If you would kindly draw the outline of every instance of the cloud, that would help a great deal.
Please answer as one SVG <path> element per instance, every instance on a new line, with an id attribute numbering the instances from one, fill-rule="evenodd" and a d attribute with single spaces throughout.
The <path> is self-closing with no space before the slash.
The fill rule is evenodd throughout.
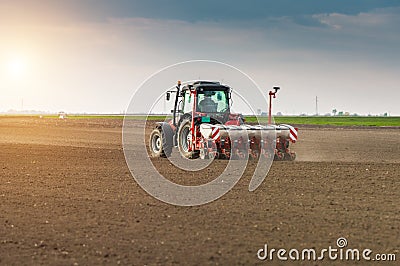
<path id="1" fill-rule="evenodd" d="M 367 13 L 359 13 L 355 15 L 348 15 L 336 13 L 324 14 L 318 14 L 311 16 L 318 21 L 323 25 L 325 25 L 333 29 L 352 30 L 369 30 L 369 31 L 373 30 L 375 34 L 383 33 L 382 32 L 384 29 L 387 34 L 390 30 L 390 33 L 395 32 L 400 32 L 400 28 L 398 26 L 400 22 L 400 8 L 391 8 L 377 9 Z"/>

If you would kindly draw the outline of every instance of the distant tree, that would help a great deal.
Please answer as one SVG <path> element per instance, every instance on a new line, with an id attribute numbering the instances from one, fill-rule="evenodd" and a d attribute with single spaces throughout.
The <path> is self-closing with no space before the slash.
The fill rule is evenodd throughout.
<path id="1" fill-rule="evenodd" d="M 336 115 L 337 111 L 336 109 L 333 109 L 332 112 L 334 116 Z"/>
<path id="2" fill-rule="evenodd" d="M 278 112 L 277 111 L 276 116 L 282 116 L 283 115 L 282 112 Z"/>
<path id="3" fill-rule="evenodd" d="M 338 114 L 338 116 L 343 116 L 344 112 L 343 114 L 343 111 L 339 111 Z"/>
<path id="4" fill-rule="evenodd" d="M 382 115 L 386 117 L 388 116 L 388 113 L 386 112 Z"/>

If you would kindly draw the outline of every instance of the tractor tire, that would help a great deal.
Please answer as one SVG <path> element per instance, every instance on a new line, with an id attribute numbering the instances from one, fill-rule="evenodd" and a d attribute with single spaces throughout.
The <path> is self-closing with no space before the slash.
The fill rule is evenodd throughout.
<path id="1" fill-rule="evenodd" d="M 163 123 L 161 127 L 162 131 L 163 141 L 163 148 L 164 156 L 166 157 L 170 157 L 172 153 L 173 145 L 173 139 L 174 133 L 171 127 L 168 123 Z"/>
<path id="2" fill-rule="evenodd" d="M 150 135 L 149 146 L 151 157 L 168 157 L 171 155 L 172 151 L 172 134 L 171 136 L 172 131 L 172 129 L 170 133 L 168 129 L 163 129 L 163 127 L 158 127 L 152 131 Z"/>
<path id="3" fill-rule="evenodd" d="M 182 120 L 178 129 L 177 134 L 178 149 L 183 157 L 191 159 L 194 158 L 195 154 L 193 151 L 189 151 L 189 139 L 190 141 L 192 135 L 191 132 L 191 119 L 186 118 Z"/>

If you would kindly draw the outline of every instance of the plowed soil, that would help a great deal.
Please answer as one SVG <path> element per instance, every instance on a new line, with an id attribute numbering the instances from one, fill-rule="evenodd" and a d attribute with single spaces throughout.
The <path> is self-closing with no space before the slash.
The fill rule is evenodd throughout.
<path id="1" fill-rule="evenodd" d="M 400 237 L 400 130 L 373 128 L 300 128 L 298 143 L 292 146 L 299 158 L 294 162 L 275 162 L 263 184 L 254 192 L 249 192 L 248 187 L 254 163 L 250 162 L 249 168 L 236 186 L 222 198 L 206 205 L 195 207 L 177 207 L 156 200 L 139 187 L 130 174 L 124 158 L 121 141 L 122 121 L 110 119 L 59 120 L 22 117 L 0 117 L 0 265 L 30 265 L 34 264 L 69 265 L 142 265 L 168 264 L 199 265 L 276 264 L 289 265 L 294 262 L 272 261 L 259 261 L 256 252 L 266 244 L 272 248 L 299 249 L 336 247 L 336 239 L 343 236 L 348 240 L 348 247 L 361 249 L 368 248 L 377 253 L 395 253 L 399 261 Z M 178 180 L 186 179 L 207 182 L 209 175 L 198 176 L 173 169 L 167 159 L 158 159 L 153 162 L 160 170 L 171 173 Z M 216 161 L 207 170 L 211 176 L 224 166 L 224 161 Z M 315 261 L 317 265 L 327 261 Z M 310 261 L 299 263 L 309 265 Z M 344 263 L 336 260 L 337 265 Z"/>

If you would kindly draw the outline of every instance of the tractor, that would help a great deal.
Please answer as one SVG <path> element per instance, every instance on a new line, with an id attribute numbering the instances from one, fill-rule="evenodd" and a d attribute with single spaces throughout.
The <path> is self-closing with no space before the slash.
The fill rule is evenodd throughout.
<path id="1" fill-rule="evenodd" d="M 243 115 L 231 112 L 231 104 L 232 88 L 219 82 L 209 81 L 196 81 L 182 85 L 179 80 L 174 90 L 166 91 L 166 101 L 171 100 L 171 96 L 175 93 L 174 106 L 172 113 L 172 118 L 163 122 L 157 122 L 156 126 L 150 135 L 149 148 L 151 157 L 170 157 L 174 147 L 177 147 L 182 156 L 189 159 L 256 159 L 262 156 L 269 158 L 273 156 L 275 160 L 294 160 L 297 154 L 289 149 L 289 142 L 294 143 L 297 139 L 297 129 L 289 125 L 271 125 L 271 107 L 272 99 L 280 88 L 274 86 L 274 91 L 269 92 L 270 101 L 268 125 L 256 125 L 246 124 Z M 274 137 L 270 138 L 268 132 L 272 132 Z"/>

